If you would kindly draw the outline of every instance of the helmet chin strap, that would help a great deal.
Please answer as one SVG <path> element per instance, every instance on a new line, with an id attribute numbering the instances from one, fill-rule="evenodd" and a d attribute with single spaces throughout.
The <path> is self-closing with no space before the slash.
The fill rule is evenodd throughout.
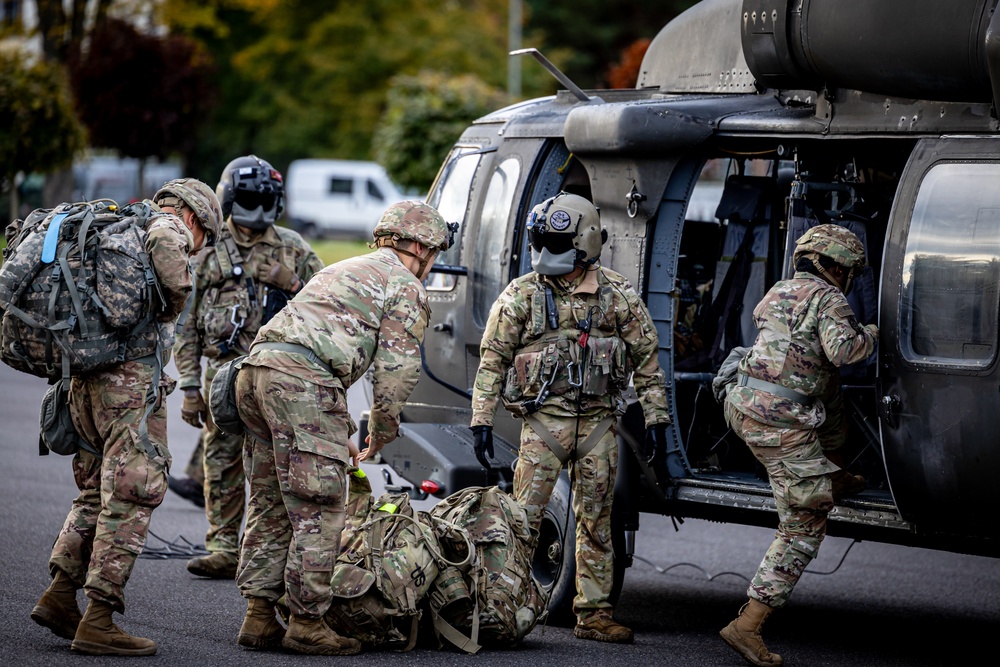
<path id="1" fill-rule="evenodd" d="M 409 256 L 417 260 L 419 264 L 418 269 L 415 274 L 419 279 L 423 274 L 433 254 L 432 250 L 428 251 L 427 255 L 423 257 L 407 249 L 400 248 L 396 245 L 395 241 L 390 238 L 384 243 L 377 244 L 381 247 L 389 246 L 397 253 Z"/>
<path id="2" fill-rule="evenodd" d="M 831 284 L 838 287 L 846 296 L 850 291 L 852 287 L 853 277 L 853 270 L 849 270 L 845 269 L 844 280 L 843 284 L 836 278 L 814 258 L 810 258 L 810 261 L 817 270 L 820 275 Z"/>

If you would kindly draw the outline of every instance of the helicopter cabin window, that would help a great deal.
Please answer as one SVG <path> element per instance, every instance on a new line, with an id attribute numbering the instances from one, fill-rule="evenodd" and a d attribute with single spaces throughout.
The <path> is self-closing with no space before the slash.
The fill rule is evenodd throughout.
<path id="1" fill-rule="evenodd" d="M 446 221 L 459 223 L 459 228 L 455 236 L 455 243 L 446 251 L 437 256 L 435 263 L 446 265 L 459 265 L 466 212 L 468 208 L 472 182 L 483 155 L 476 147 L 465 147 L 454 148 L 427 199 L 428 204 L 436 208 Z M 457 284 L 457 276 L 433 272 L 424 284 L 429 291 L 451 291 Z"/>
<path id="2" fill-rule="evenodd" d="M 520 173 L 520 162 L 515 158 L 507 158 L 497 167 L 491 178 L 484 202 L 472 271 L 473 277 L 473 317 L 479 327 L 485 326 L 492 305 L 506 284 L 505 277 L 507 264 L 504 257 L 507 226 Z"/>
<path id="3" fill-rule="evenodd" d="M 1000 295 L 1000 190 L 995 186 L 1000 180 L 1000 164 L 980 163 L 944 163 L 932 167 L 924 178 L 916 199 L 906 243 L 902 275 L 902 299 L 900 337 L 903 357 L 912 362 L 934 365 L 953 365 L 981 368 L 989 366 L 995 356 Z"/>

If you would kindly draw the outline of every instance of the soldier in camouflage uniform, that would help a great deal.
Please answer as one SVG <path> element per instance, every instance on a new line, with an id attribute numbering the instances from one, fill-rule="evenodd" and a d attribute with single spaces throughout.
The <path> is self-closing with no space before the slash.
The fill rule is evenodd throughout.
<path id="1" fill-rule="evenodd" d="M 782 665 L 781 656 L 769 652 L 760 636 L 760 626 L 773 610 L 784 605 L 806 566 L 815 557 L 826 532 L 827 516 L 841 490 L 857 490 L 857 480 L 829 460 L 846 440 L 846 423 L 843 419 L 838 367 L 866 359 L 875 349 L 879 330 L 874 324 L 861 327 L 845 297 L 855 274 L 864 266 L 864 247 L 851 231 L 832 223 L 813 227 L 798 239 L 793 259 L 796 272 L 791 279 L 777 282 L 753 311 L 759 334 L 747 356 L 740 363 L 736 383 L 728 392 L 724 406 L 727 420 L 768 472 L 779 518 L 778 531 L 749 587 L 749 599 L 736 619 L 720 632 L 724 640 L 752 664 L 760 666 Z"/>
<path id="2" fill-rule="evenodd" d="M 613 554 L 610 519 L 618 457 L 617 417 L 625 411 L 622 395 L 631 373 L 657 456 L 665 454 L 666 428 L 669 422 L 663 373 L 658 364 L 658 336 L 645 306 L 624 276 L 598 265 L 601 248 L 606 239 L 595 205 L 581 197 L 563 192 L 535 206 L 527 221 L 534 271 L 512 281 L 493 305 L 481 343 L 481 360 L 473 389 L 472 422 L 477 457 L 488 468 L 487 455 L 493 456 L 492 425 L 499 400 L 516 416 L 523 418 L 518 462 L 514 478 L 514 496 L 526 510 L 530 525 L 536 533 L 562 466 L 569 461 L 576 521 L 576 637 L 611 642 L 632 642 L 633 632 L 612 619 Z"/>
<path id="3" fill-rule="evenodd" d="M 298 233 L 273 225 L 282 212 L 284 191 L 281 174 L 265 161 L 252 155 L 235 159 L 226 166 L 216 190 L 227 223 L 215 248 L 199 254 L 193 262 L 195 277 L 195 299 L 187 325 L 179 332 L 174 351 L 180 386 L 185 394 L 181 417 L 192 426 L 203 427 L 204 496 L 209 527 L 204 545 L 210 553 L 188 561 L 187 570 L 200 577 L 235 579 L 239 549 L 239 534 L 245 507 L 245 478 L 242 455 L 243 434 L 229 435 L 216 428 L 206 407 L 207 391 L 220 365 L 247 352 L 258 331 L 324 265 Z M 209 360 L 203 386 L 201 375 L 201 356 Z"/>
<path id="4" fill-rule="evenodd" d="M 124 588 L 146 539 L 151 513 L 163 501 L 171 458 L 168 448 L 164 398 L 177 384 L 146 359 L 130 359 L 110 369 L 72 378 L 70 389 L 70 408 L 74 426 L 82 437 L 101 452 L 101 457 L 82 449 L 73 458 L 74 477 L 80 492 L 52 549 L 49 567 L 53 580 L 31 613 L 32 618 L 58 635 L 73 640 L 72 650 L 93 655 L 153 655 L 158 647 L 154 641 L 127 634 L 111 621 L 113 612 L 125 613 Z M 166 364 L 173 341 L 175 320 L 183 309 L 192 286 L 188 257 L 218 237 L 222 218 L 217 198 L 210 187 L 194 179 L 167 181 L 150 202 L 154 214 L 147 224 L 146 248 L 167 302 L 155 325 Z M 76 603 L 76 591 L 83 587 L 90 602 L 82 618 Z M 159 395 L 148 417 L 146 397 L 155 382 L 159 382 Z M 143 426 L 148 431 L 148 450 L 143 441 Z"/>
<path id="5" fill-rule="evenodd" d="M 242 595 L 248 599 L 248 609 L 237 642 L 251 648 L 283 647 L 305 654 L 348 655 L 360 651 L 359 641 L 337 635 L 322 620 L 332 602 L 331 578 L 345 521 L 346 465 L 368 458 L 397 436 L 400 410 L 417 381 L 421 365 L 420 346 L 429 315 L 423 284 L 437 253 L 450 247 L 456 225 L 447 225 L 438 212 L 422 202 L 407 201 L 390 206 L 373 230 L 376 252 L 339 262 L 320 271 L 293 300 L 258 333 L 235 384 L 239 414 L 248 432 L 244 446 L 244 465 L 251 488 L 237 580 Z M 366 449 L 362 453 L 350 438 L 357 429 L 347 409 L 346 390 L 373 366 L 373 398 Z M 275 603 L 284 594 L 290 613 L 287 631 L 275 619 Z"/>

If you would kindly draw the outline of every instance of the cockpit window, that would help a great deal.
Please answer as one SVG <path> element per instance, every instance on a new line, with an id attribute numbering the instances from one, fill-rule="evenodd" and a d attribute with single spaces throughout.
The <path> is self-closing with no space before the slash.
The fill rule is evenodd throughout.
<path id="1" fill-rule="evenodd" d="M 934 166 L 925 176 L 916 200 L 907 240 L 903 265 L 900 340 L 903 356 L 910 362 L 937 365 L 985 367 L 991 364 L 996 352 L 1000 303 L 1000 187 L 1000 164 L 980 163 L 945 163 Z"/>
<path id="2" fill-rule="evenodd" d="M 472 273 L 474 294 L 473 309 L 474 320 L 478 326 L 485 326 L 492 305 L 505 286 L 506 263 L 502 262 L 507 225 L 520 172 L 520 162 L 515 158 L 508 158 L 501 163 L 493 173 L 485 199 L 477 238 L 474 264 L 470 269 Z"/>
<path id="3" fill-rule="evenodd" d="M 435 260 L 436 264 L 459 265 L 466 213 L 468 208 L 472 181 L 483 154 L 474 147 L 457 147 L 448 159 L 442 172 L 427 198 L 427 202 L 438 210 L 446 221 L 459 223 L 459 229 L 455 236 L 455 242 L 450 249 L 440 254 Z M 447 291 L 453 289 L 457 283 L 455 276 L 433 272 L 425 284 L 428 290 L 439 291 Z"/>

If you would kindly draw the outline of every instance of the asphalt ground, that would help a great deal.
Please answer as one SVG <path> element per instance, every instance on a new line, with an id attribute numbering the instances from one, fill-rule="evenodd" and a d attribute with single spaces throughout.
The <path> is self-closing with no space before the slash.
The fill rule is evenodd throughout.
<path id="1" fill-rule="evenodd" d="M 688 520 L 676 529 L 668 518 L 644 514 L 636 542 L 637 563 L 628 571 L 616 618 L 636 630 L 636 643 L 626 646 L 576 640 L 568 627 L 538 627 L 515 650 L 485 650 L 474 656 L 424 645 L 409 653 L 373 652 L 351 657 L 313 658 L 286 653 L 246 651 L 234 642 L 246 606 L 232 582 L 203 580 L 186 573 L 184 552 L 202 543 L 207 524 L 202 511 L 171 492 L 153 515 L 147 555 L 173 544 L 177 558 L 140 558 L 126 589 L 127 613 L 114 618 L 126 631 L 157 640 L 160 648 L 156 656 L 135 659 L 146 665 L 287 665 L 300 664 L 387 665 L 578 665 L 732 665 L 746 664 L 718 638 L 718 630 L 734 617 L 745 598 L 746 583 L 771 540 L 773 530 Z M 1000 560 L 829 537 L 801 581 L 789 606 L 773 615 L 763 628 L 768 645 L 792 666 L 935 666 L 996 664 L 996 639 L 1000 634 Z M 127 659 L 81 656 L 69 651 L 69 643 L 30 621 L 29 613 L 48 583 L 47 556 L 76 492 L 67 456 L 37 456 L 38 407 L 46 383 L 0 365 L 0 458 L 4 472 L 0 492 L 0 665 L 119 665 Z M 170 446 L 179 475 L 197 439 L 197 431 L 179 420 L 180 393 L 168 398 Z M 383 465 L 364 465 L 379 492 Z M 365 407 L 359 391 L 348 395 L 355 413 Z"/>

